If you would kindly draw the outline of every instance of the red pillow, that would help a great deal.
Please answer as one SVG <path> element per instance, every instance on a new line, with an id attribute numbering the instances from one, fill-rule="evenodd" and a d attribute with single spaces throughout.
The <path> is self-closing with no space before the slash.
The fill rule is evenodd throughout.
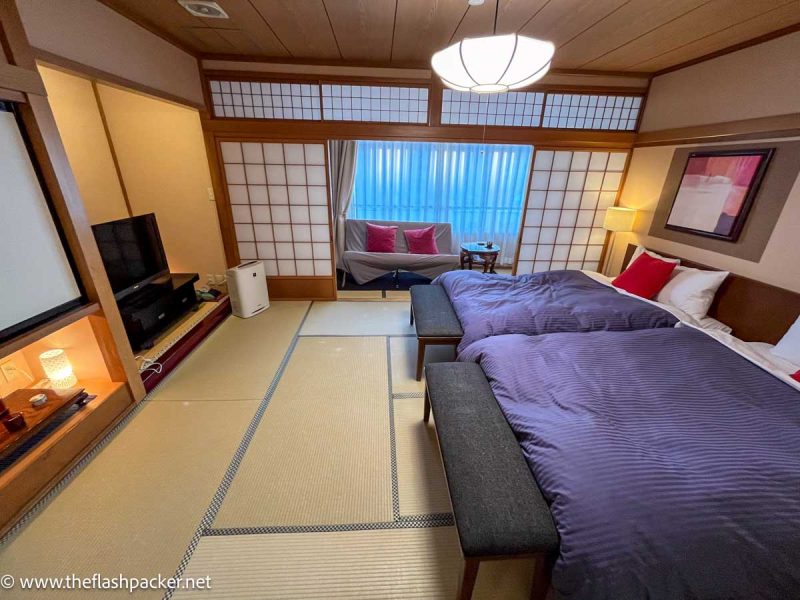
<path id="1" fill-rule="evenodd" d="M 677 265 L 673 262 L 669 262 L 652 257 L 644 252 L 622 273 L 612 281 L 612 285 L 644 298 L 653 299 L 668 281 L 672 272 Z"/>
<path id="2" fill-rule="evenodd" d="M 403 232 L 408 246 L 408 252 L 414 254 L 440 254 L 435 239 L 435 224 L 425 228 L 407 230 Z"/>
<path id="3" fill-rule="evenodd" d="M 790 375 L 791 378 L 799 382 L 800 382 L 800 370 L 798 370 L 798 371 Z"/>
<path id="4" fill-rule="evenodd" d="M 391 253 L 395 253 L 395 249 L 396 235 L 398 228 L 397 226 L 383 226 L 367 223 L 366 252 Z"/>

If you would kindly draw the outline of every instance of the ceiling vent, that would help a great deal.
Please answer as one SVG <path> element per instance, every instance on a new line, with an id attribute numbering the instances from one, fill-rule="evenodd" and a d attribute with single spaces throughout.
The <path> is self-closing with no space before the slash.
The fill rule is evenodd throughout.
<path id="1" fill-rule="evenodd" d="M 191 14 L 198 17 L 207 18 L 212 18 L 227 19 L 229 18 L 226 12 L 221 8 L 217 2 L 206 0 L 178 0 L 178 3 L 186 9 Z"/>

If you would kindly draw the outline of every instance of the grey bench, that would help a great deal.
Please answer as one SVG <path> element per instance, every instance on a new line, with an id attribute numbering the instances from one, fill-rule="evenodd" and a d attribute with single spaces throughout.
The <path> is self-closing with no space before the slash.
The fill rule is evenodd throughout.
<path id="1" fill-rule="evenodd" d="M 537 557 L 531 598 L 544 600 L 549 587 L 552 562 L 558 548 L 559 538 L 548 506 L 530 470 L 519 445 L 496 400 L 481 367 L 474 363 L 437 363 L 425 366 L 426 382 L 424 419 L 427 423 L 432 410 L 457 530 L 465 563 L 458 597 L 463 600 L 471 598 L 480 561 Z"/>
<path id="2" fill-rule="evenodd" d="M 418 345 L 417 350 L 416 381 L 421 380 L 423 369 L 426 349 L 426 345 L 457 345 L 463 336 L 463 330 L 460 322 L 443 287 L 438 285 L 417 285 L 410 287 L 411 304 L 410 323 L 415 326 Z"/>

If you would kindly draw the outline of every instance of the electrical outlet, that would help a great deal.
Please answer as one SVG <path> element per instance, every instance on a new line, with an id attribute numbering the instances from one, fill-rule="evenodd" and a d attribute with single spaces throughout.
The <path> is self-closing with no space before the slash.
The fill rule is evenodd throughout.
<path id="1" fill-rule="evenodd" d="M 208 187 L 207 189 L 208 193 L 208 200 L 213 202 L 214 200 L 215 202 L 215 196 L 214 191 L 212 187 Z"/>

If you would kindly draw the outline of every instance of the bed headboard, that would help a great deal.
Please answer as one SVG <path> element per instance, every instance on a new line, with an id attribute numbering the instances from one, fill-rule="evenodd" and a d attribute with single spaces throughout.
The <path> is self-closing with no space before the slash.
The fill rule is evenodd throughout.
<path id="1" fill-rule="evenodd" d="M 732 273 L 726 279 L 718 291 L 708 314 L 731 327 L 735 336 L 746 341 L 759 341 L 774 344 L 779 340 L 800 315 L 800 293 L 794 292 Z M 682 266 L 708 270 L 721 270 L 719 269 L 658 251 L 662 255 L 669 258 L 680 258 Z M 636 248 L 636 244 L 629 244 L 626 249 L 622 268 L 627 267 Z"/>

